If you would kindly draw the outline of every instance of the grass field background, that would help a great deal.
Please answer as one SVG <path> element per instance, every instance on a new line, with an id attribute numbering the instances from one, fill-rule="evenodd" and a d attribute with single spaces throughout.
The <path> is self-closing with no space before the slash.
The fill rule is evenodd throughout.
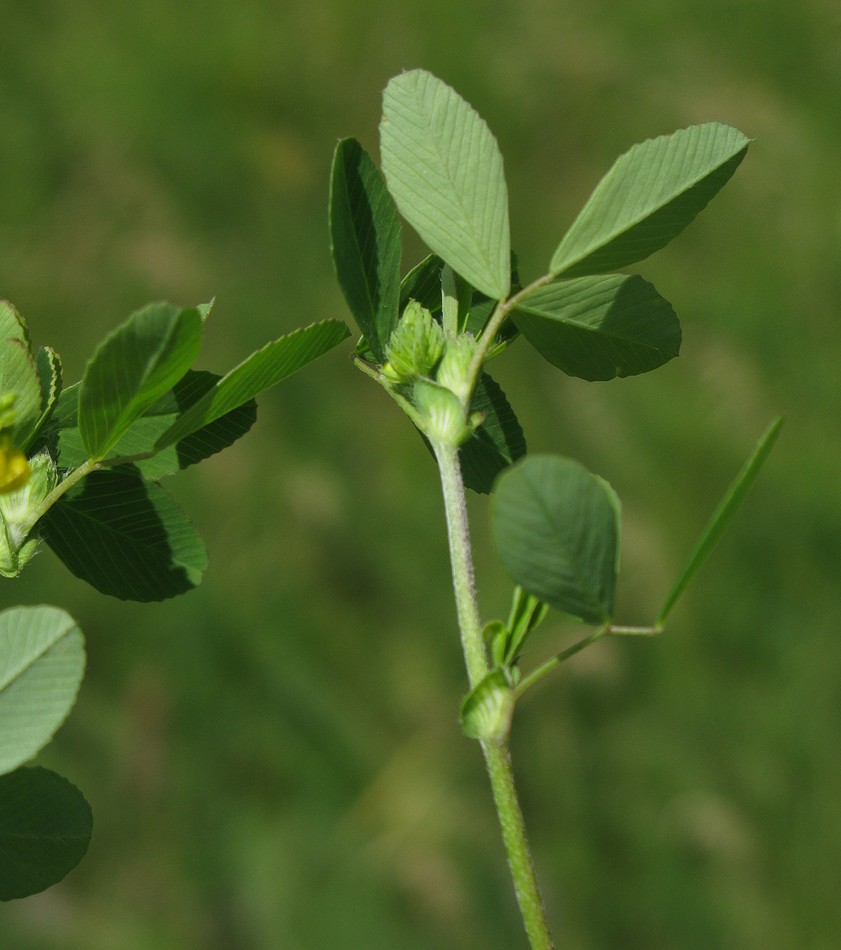
<path id="1" fill-rule="evenodd" d="M 828 0 L 776 5 L 753 2 L 449 2 L 108 2 L 2 4 L 0 40 L 0 290 L 27 318 L 35 342 L 56 347 L 73 382 L 101 336 L 150 299 L 192 304 L 217 296 L 202 365 L 219 371 L 294 326 L 347 313 L 331 272 L 325 219 L 329 166 L 337 138 L 354 134 L 375 154 L 382 87 L 400 69 L 425 66 L 458 89 L 492 125 L 506 160 L 514 245 L 525 278 L 536 276 L 601 174 L 634 142 L 703 120 L 730 122 L 756 140 L 732 182 L 679 240 L 638 268 L 675 305 L 685 331 L 682 356 L 650 376 L 596 385 L 565 378 L 519 343 L 495 372 L 523 422 L 531 449 L 571 454 L 613 484 L 624 504 L 620 616 L 629 623 L 649 623 L 701 526 L 768 421 L 780 412 L 788 418 L 779 443 L 745 509 L 656 642 L 603 642 L 570 662 L 518 710 L 513 750 L 549 914 L 563 948 L 783 950 L 841 945 L 841 496 L 841 116 L 841 12 Z M 425 447 L 383 393 L 352 368 L 347 344 L 261 399 L 257 428 L 233 448 L 170 484 L 206 539 L 212 562 L 202 587 L 160 605 L 126 605 L 88 590 L 45 550 L 17 582 L 3 581 L 1 604 L 52 602 L 71 611 L 88 636 L 89 667 L 77 708 L 41 759 L 81 786 L 95 809 L 95 836 L 86 860 L 63 883 L 40 896 L 0 907 L 0 944 L 22 950 L 202 949 L 503 950 L 524 945 L 478 750 L 459 733 L 455 712 L 464 689 L 436 476 Z M 509 588 L 489 542 L 486 498 L 472 499 L 480 599 L 487 618 L 506 611 Z M 573 639 L 577 629 L 554 617 L 534 643 L 534 660 Z M 407 265 L 423 252 L 410 237 Z"/>

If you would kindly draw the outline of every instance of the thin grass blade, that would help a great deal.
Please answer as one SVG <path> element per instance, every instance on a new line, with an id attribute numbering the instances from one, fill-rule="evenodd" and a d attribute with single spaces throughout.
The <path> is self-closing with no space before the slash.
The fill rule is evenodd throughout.
<path id="1" fill-rule="evenodd" d="M 706 526 L 666 599 L 656 623 L 657 628 L 662 626 L 686 587 L 705 561 L 743 502 L 773 446 L 784 420 L 783 417 L 777 417 L 768 427 L 758 442 L 752 455 L 745 464 L 725 495 Z"/>

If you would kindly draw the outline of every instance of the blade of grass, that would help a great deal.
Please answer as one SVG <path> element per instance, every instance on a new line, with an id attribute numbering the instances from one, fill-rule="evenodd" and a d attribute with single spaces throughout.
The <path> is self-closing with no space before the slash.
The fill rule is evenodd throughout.
<path id="1" fill-rule="evenodd" d="M 661 627 L 686 587 L 702 565 L 741 505 L 754 482 L 776 439 L 783 423 L 783 417 L 777 417 L 767 428 L 758 442 L 751 457 L 745 464 L 723 498 L 707 524 L 667 597 L 656 623 L 656 627 Z"/>

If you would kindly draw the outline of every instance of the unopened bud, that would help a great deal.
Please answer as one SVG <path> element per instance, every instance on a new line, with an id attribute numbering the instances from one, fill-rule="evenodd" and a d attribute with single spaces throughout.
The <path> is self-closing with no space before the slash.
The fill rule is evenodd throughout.
<path id="1" fill-rule="evenodd" d="M 413 392 L 415 405 L 424 421 L 424 432 L 431 442 L 458 446 L 470 436 L 471 431 L 467 424 L 462 403 L 454 393 L 438 384 L 419 379 L 414 385 Z"/>
<path id="2" fill-rule="evenodd" d="M 16 577 L 28 561 L 34 556 L 40 540 L 32 523 L 32 515 L 57 483 L 56 467 L 48 452 L 44 450 L 27 461 L 28 477 L 21 486 L 0 494 L 0 574 L 9 577 Z"/>
<path id="3" fill-rule="evenodd" d="M 436 375 L 436 381 L 454 393 L 465 407 L 469 399 L 472 387 L 469 371 L 476 348 L 476 341 L 472 335 L 465 333 L 447 341 L 446 348 Z"/>
<path id="4" fill-rule="evenodd" d="M 405 383 L 424 376 L 429 376 L 441 358 L 445 347 L 445 336 L 442 328 L 434 319 L 429 311 L 421 306 L 417 301 L 411 300 L 407 305 L 397 326 L 392 333 L 386 347 L 387 362 L 383 367 L 383 374 L 394 383 Z"/>

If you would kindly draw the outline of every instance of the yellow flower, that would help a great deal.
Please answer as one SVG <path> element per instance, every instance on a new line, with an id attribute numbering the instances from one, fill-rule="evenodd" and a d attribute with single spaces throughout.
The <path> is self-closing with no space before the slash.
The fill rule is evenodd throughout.
<path id="1" fill-rule="evenodd" d="M 27 482 L 30 476 L 30 466 L 24 453 L 10 445 L 8 438 L 1 438 L 0 443 L 0 493 L 8 493 L 23 487 Z"/>

